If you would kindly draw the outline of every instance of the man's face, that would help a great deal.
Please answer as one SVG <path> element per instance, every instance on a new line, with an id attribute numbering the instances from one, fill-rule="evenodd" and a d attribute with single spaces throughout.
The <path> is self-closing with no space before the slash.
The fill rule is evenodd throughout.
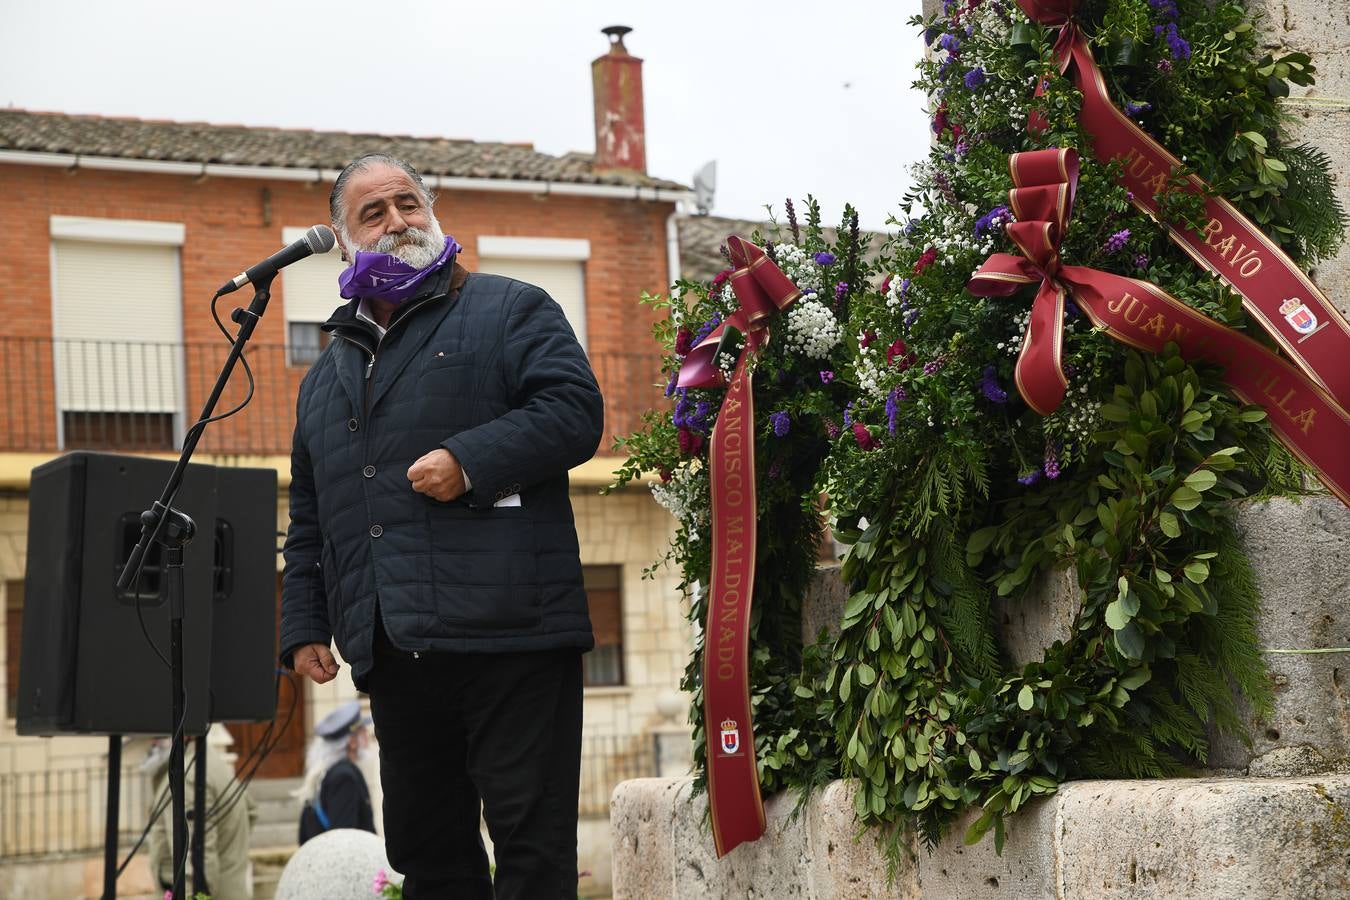
<path id="1" fill-rule="evenodd" d="M 359 251 L 391 253 L 417 269 L 429 265 L 440 253 L 444 244 L 444 237 L 433 214 L 424 204 L 422 195 L 417 186 L 405 172 L 395 166 L 376 164 L 365 171 L 353 175 L 345 187 L 346 212 L 344 248 L 350 256 Z"/>

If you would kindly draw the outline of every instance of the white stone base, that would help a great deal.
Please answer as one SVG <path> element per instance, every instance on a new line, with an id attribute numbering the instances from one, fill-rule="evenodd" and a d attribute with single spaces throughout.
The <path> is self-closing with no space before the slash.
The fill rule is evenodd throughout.
<path id="1" fill-rule="evenodd" d="M 857 841 L 850 789 L 843 781 L 827 786 L 794 818 L 795 798 L 779 796 L 767 802 L 768 831 L 759 841 L 741 846 L 717 861 L 705 823 L 706 797 L 691 799 L 690 779 L 645 779 L 621 783 L 612 798 L 614 900 L 681 898 L 931 898 L 945 900 L 1052 897 L 1067 900 L 1107 898 L 1301 898 L 1350 896 L 1350 775 L 1317 778 L 1231 778 L 1074 782 L 1010 819 L 1003 856 L 994 854 L 992 835 L 971 848 L 960 841 L 969 815 L 933 853 L 916 848 L 888 883 L 885 858 L 869 833 Z"/>

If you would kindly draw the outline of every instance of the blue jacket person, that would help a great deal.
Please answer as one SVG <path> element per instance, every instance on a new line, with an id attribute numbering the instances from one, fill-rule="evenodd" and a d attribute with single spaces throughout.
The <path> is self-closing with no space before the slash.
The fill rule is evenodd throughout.
<path id="1" fill-rule="evenodd" d="M 330 201 L 333 224 L 350 265 L 338 283 L 347 302 L 323 326 L 332 338 L 299 387 L 293 451 L 281 626 L 282 661 L 319 684 L 336 677 L 335 643 L 358 689 L 368 692 L 380 756 L 387 852 L 408 897 L 493 897 L 494 887 L 479 832 L 480 808 L 494 842 L 496 898 L 576 897 L 576 832 L 581 726 L 581 653 L 593 646 L 566 471 L 592 457 L 601 439 L 604 406 L 591 367 L 557 303 L 539 288 L 507 278 L 464 271 L 433 213 L 433 200 L 414 168 L 402 161 L 374 154 L 351 162 L 334 185 Z"/>

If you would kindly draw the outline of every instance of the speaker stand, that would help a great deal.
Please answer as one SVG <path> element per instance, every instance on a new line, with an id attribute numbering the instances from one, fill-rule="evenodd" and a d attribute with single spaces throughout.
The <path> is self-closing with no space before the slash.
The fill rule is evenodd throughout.
<path id="1" fill-rule="evenodd" d="M 172 735 L 169 766 L 169 781 L 172 798 L 173 850 L 173 900 L 185 900 L 185 864 L 187 852 L 187 831 L 185 805 L 184 751 L 185 701 L 183 682 L 183 636 L 184 592 L 183 549 L 195 535 L 195 525 L 190 517 L 170 506 L 162 512 L 163 522 L 156 539 L 163 549 L 165 564 L 163 587 L 170 610 L 172 718 L 175 727 Z M 202 827 L 202 810 L 198 810 L 198 832 Z M 154 511 L 143 514 L 143 519 L 154 515 Z"/>
<path id="2" fill-rule="evenodd" d="M 117 871 L 120 800 L 120 784 L 122 735 L 109 735 L 107 802 L 105 826 L 104 871 L 104 883 L 102 900 L 115 900 Z"/>

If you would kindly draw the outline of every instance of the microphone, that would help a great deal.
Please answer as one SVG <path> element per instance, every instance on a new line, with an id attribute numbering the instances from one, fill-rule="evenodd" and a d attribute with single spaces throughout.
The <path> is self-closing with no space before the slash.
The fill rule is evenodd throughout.
<path id="1" fill-rule="evenodd" d="M 325 253 L 332 249 L 336 242 L 335 234 L 328 226 L 316 225 L 308 229 L 303 237 L 287 246 L 261 262 L 247 269 L 231 280 L 225 283 L 217 292 L 219 296 L 235 291 L 247 284 L 270 280 L 282 268 L 316 253 Z"/>

